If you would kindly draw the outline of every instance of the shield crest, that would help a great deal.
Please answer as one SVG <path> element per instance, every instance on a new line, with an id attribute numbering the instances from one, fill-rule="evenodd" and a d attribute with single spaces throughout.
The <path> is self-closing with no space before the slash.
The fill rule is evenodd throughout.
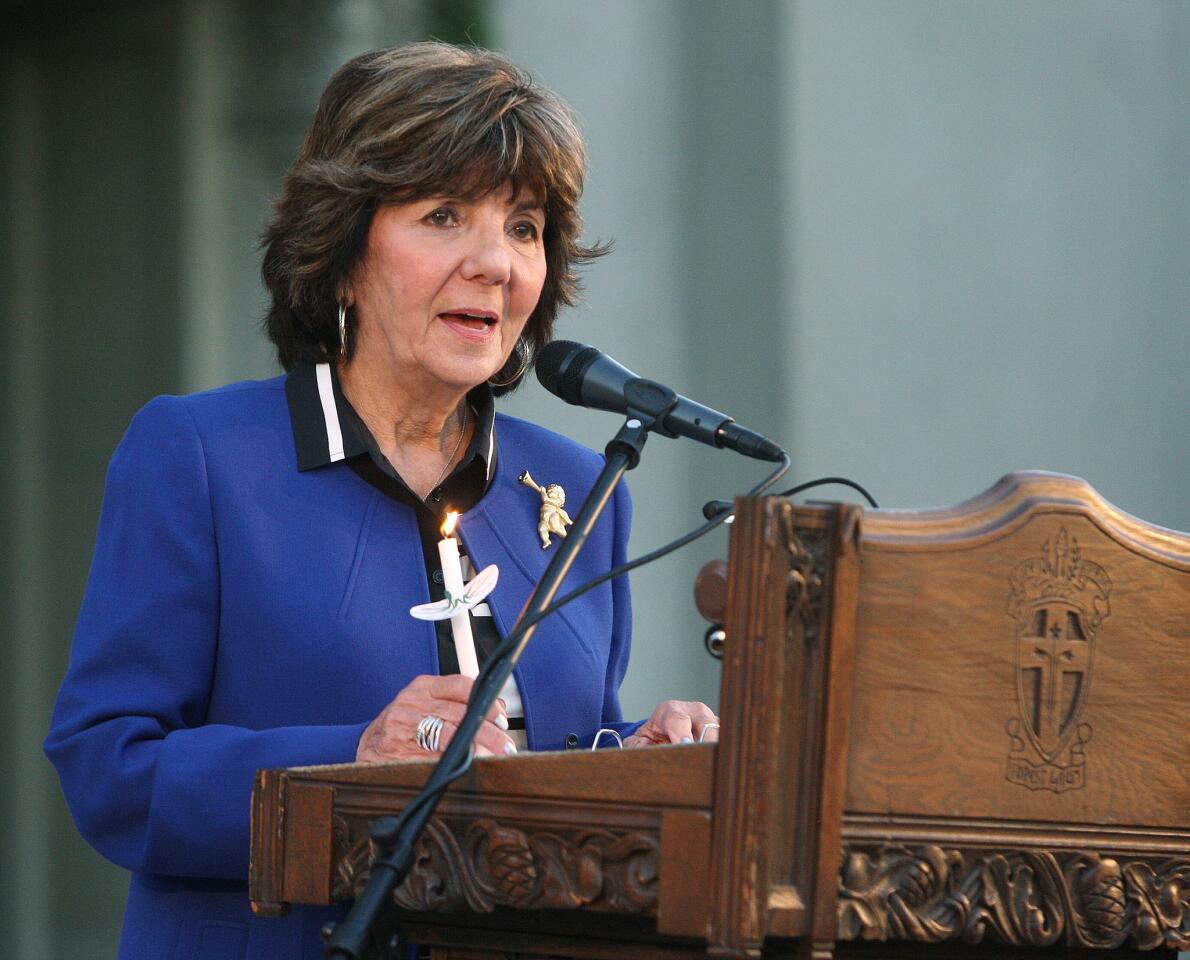
<path id="1" fill-rule="evenodd" d="M 1032 743 L 1047 762 L 1054 763 L 1067 745 L 1076 729 L 1086 701 L 1092 665 L 1092 646 L 1081 608 L 1075 604 L 1052 597 L 1034 603 L 1027 617 L 1018 618 L 1017 635 L 1017 692 L 1020 717 Z"/>

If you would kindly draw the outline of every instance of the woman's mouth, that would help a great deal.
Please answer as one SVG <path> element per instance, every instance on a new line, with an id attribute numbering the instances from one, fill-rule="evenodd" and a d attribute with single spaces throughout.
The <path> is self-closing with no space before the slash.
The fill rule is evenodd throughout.
<path id="1" fill-rule="evenodd" d="M 494 312 L 473 310 L 448 311 L 438 314 L 440 318 L 459 334 L 469 340 L 486 340 L 493 332 L 498 324 L 498 316 Z"/>

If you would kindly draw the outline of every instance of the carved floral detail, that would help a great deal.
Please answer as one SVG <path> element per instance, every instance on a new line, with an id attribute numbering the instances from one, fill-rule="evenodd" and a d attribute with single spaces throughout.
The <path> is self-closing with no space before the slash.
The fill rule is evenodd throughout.
<path id="1" fill-rule="evenodd" d="M 655 913 L 658 895 L 658 843 L 655 837 L 641 831 L 621 834 L 592 828 L 565 832 L 528 832 L 484 817 L 470 822 L 450 822 L 435 817 L 418 840 L 411 873 L 392 896 L 397 906 L 411 911 L 489 912 L 501 905 L 525 909 L 584 909 L 644 914 Z M 336 850 L 343 851 L 337 861 L 333 897 L 343 899 L 359 896 L 366 884 L 374 851 L 367 835 L 352 841 L 347 822 L 336 817 L 335 832 Z"/>
<path id="2" fill-rule="evenodd" d="M 1048 540 L 1043 544 L 1041 557 L 1028 559 L 1016 565 L 1011 575 L 1007 612 L 1015 619 L 1026 617 L 1032 607 L 1041 602 L 1061 599 L 1079 609 L 1088 634 L 1092 637 L 1110 614 L 1111 579 L 1102 566 L 1083 557 L 1078 541 L 1063 526 L 1052 545 Z"/>
<path id="3" fill-rule="evenodd" d="M 804 637 L 809 642 L 817 638 L 820 627 L 821 609 L 824 592 L 825 568 L 825 558 L 827 550 L 827 536 L 825 530 L 809 528 L 800 530 L 795 527 L 792 507 L 787 504 L 782 518 L 790 562 L 790 568 L 787 579 L 789 619 L 790 624 L 800 617 L 804 628 Z"/>
<path id="4" fill-rule="evenodd" d="M 336 857 L 331 896 L 335 900 L 353 899 L 361 892 L 366 881 L 357 882 L 356 872 L 362 867 L 365 871 L 371 861 L 372 849 L 366 830 L 361 838 L 354 837 L 348 820 L 340 814 L 334 814 L 332 818 L 332 839 L 333 849 L 340 854 Z"/>
<path id="5" fill-rule="evenodd" d="M 987 939 L 1011 945 L 1042 947 L 1060 944 L 1082 947 L 1117 948 L 1129 941 L 1139 949 L 1190 949 L 1190 858 L 1122 861 L 1090 852 L 956 850 L 930 845 L 914 849 L 890 845 L 870 852 L 846 850 L 840 883 L 839 938 L 843 939 L 980 942 Z"/>

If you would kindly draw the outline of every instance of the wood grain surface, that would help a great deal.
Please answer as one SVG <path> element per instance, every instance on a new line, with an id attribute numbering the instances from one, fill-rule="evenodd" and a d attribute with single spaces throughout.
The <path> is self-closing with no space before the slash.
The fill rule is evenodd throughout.
<path id="1" fill-rule="evenodd" d="M 855 813 L 1180 828 L 1190 823 L 1190 564 L 1186 537 L 1146 525 L 1105 506 L 1081 481 L 1047 475 L 1037 479 L 1047 493 L 1041 496 L 1028 476 L 1000 485 L 1000 498 L 972 501 L 973 510 L 866 516 L 857 625 L 853 708 L 846 809 Z M 1075 741 L 1083 736 L 1081 784 L 1061 783 L 1069 751 L 1029 783 L 1030 765 L 1009 770 L 1015 754 L 1035 767 L 1045 765 L 1037 750 L 1015 750 L 1010 725 L 1016 721 L 1016 738 L 1031 746 L 1022 729 L 1035 706 L 1032 691 L 1021 692 L 1020 623 L 1009 611 L 1014 573 L 1024 561 L 1039 560 L 1062 539 L 1108 575 L 1110 611 L 1086 643 Z M 1094 587 L 1064 598 L 1089 606 Z M 1075 699 L 1069 676 L 1058 698 Z M 1054 575 L 1051 594 L 1056 592 L 1069 578 Z"/>

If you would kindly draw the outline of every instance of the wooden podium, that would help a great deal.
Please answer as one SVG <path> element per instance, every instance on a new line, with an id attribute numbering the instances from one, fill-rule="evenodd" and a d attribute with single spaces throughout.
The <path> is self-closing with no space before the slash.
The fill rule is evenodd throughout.
<path id="1" fill-rule="evenodd" d="M 395 896 L 378 943 L 396 931 L 454 960 L 505 957 L 1010 957 L 1171 957 L 1190 948 L 1190 536 L 1145 524 L 1115 509 L 1074 477 L 1011 474 L 985 494 L 950 510 L 865 512 L 853 505 L 794 506 L 774 498 L 741 500 L 731 535 L 719 744 L 482 759 L 448 792 L 422 840 L 416 868 Z M 350 898 L 368 876 L 370 820 L 399 811 L 427 776 L 428 761 L 387 766 L 345 765 L 260 772 L 254 796 L 251 896 L 259 912 Z"/>

